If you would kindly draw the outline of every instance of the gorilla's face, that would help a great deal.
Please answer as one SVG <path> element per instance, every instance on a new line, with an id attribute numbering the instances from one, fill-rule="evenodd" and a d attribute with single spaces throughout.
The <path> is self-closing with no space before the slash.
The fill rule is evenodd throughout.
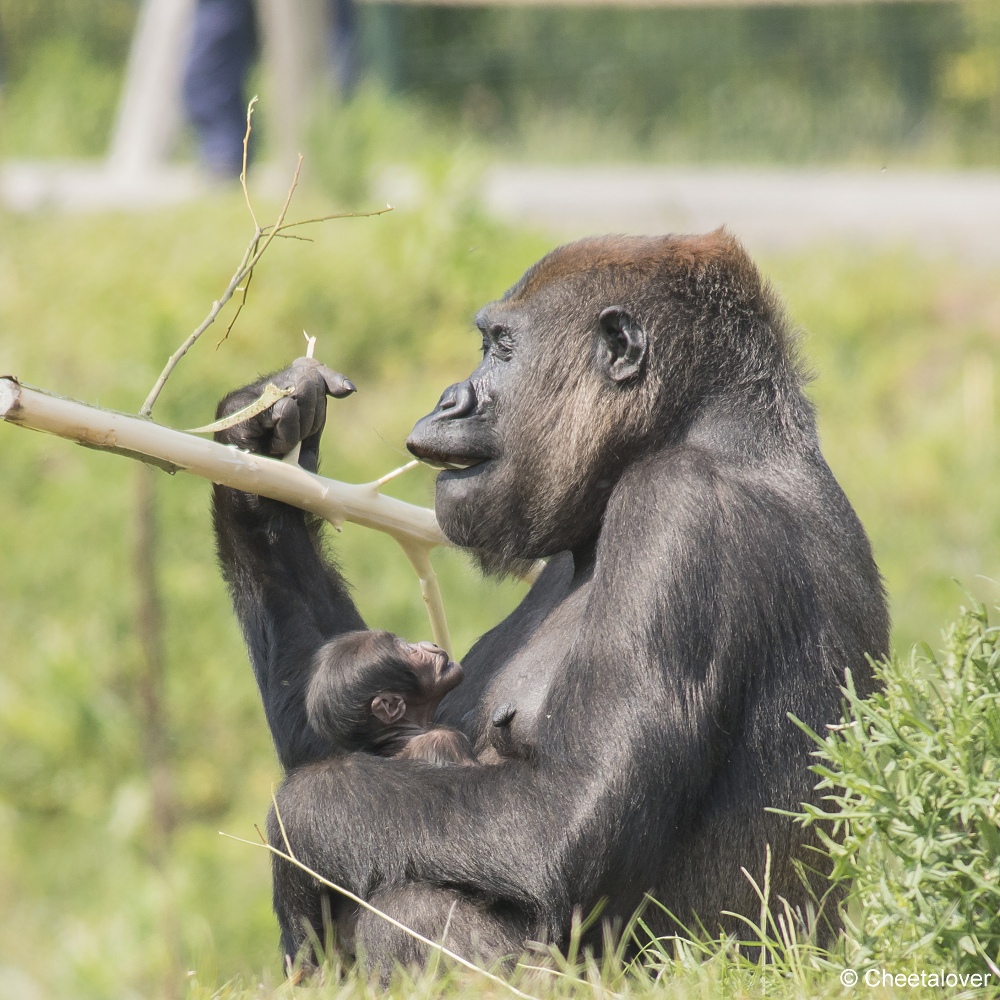
<path id="1" fill-rule="evenodd" d="M 443 530 L 456 544 L 526 558 L 523 548 L 523 524 L 518 524 L 511 509 L 516 495 L 522 503 L 533 491 L 537 470 L 517 459 L 520 440 L 532 435 L 537 420 L 532 420 L 518 433 L 511 425 L 512 403 L 516 402 L 520 389 L 527 390 L 526 344 L 517 341 L 511 327 L 489 320 L 489 306 L 476 318 L 483 337 L 483 361 L 468 378 L 445 389 L 435 409 L 416 424 L 406 444 L 410 451 L 424 462 L 442 470 L 437 480 L 435 510 Z"/>
<path id="2" fill-rule="evenodd" d="M 581 292 L 582 281 L 563 273 L 551 281 L 538 280 L 549 255 L 500 300 L 485 307 L 475 319 L 483 338 L 483 361 L 467 379 L 446 389 L 434 411 L 416 423 L 406 445 L 415 456 L 442 470 L 437 481 L 435 512 L 445 534 L 458 544 L 479 550 L 489 568 L 504 568 L 513 561 L 540 558 L 560 551 L 585 549 L 596 540 L 604 507 L 626 461 L 629 429 L 645 409 L 642 386 L 646 348 L 645 333 L 622 307 Z"/>

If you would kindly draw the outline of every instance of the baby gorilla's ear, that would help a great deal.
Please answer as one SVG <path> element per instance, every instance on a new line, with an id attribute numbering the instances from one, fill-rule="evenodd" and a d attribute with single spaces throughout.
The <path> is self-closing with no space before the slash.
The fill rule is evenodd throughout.
<path id="1" fill-rule="evenodd" d="M 371 703 L 371 711 L 384 725 L 393 725 L 403 717 L 406 711 L 406 703 L 402 695 L 394 692 L 383 692 L 374 697 Z"/>

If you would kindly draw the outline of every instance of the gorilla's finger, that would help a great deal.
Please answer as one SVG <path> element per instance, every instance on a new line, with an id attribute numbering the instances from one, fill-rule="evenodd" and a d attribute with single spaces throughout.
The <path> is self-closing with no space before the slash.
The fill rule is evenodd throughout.
<path id="1" fill-rule="evenodd" d="M 323 365 L 318 365 L 317 372 L 323 377 L 328 394 L 336 398 L 343 398 L 357 391 L 356 386 L 345 376 Z"/>
<path id="2" fill-rule="evenodd" d="M 298 404 L 293 397 L 285 397 L 273 405 L 272 410 L 274 421 L 274 431 L 270 448 L 272 454 L 281 455 L 286 454 L 301 440 L 300 429 L 300 413 Z"/>
<path id="3" fill-rule="evenodd" d="M 323 392 L 337 398 L 342 398 L 356 391 L 356 386 L 342 374 L 324 365 L 312 358 L 301 357 L 294 360 L 286 371 L 287 375 L 293 382 L 297 391 L 302 390 L 307 382 L 311 384 L 314 379 L 321 380 L 321 387 Z"/>
<path id="4" fill-rule="evenodd" d="M 321 391 L 321 380 L 315 378 L 310 380 L 308 386 L 300 386 L 294 395 L 298 405 L 299 423 L 299 431 L 302 438 L 306 438 L 322 429 L 325 419 L 326 402 L 325 391 Z"/>

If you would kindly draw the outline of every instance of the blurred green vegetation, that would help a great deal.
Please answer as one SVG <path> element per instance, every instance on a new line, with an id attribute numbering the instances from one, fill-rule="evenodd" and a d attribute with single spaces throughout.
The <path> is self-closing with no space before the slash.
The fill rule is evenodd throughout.
<path id="1" fill-rule="evenodd" d="M 137 8 L 133 0 L 0 0 L 0 156 L 57 157 L 103 154 L 110 137 Z"/>
<path id="2" fill-rule="evenodd" d="M 105 996 L 154 992 L 171 961 L 169 925 L 176 925 L 184 968 L 197 968 L 203 985 L 235 974 L 279 976 L 264 853 L 217 838 L 218 829 L 252 837 L 278 775 L 244 651 L 213 558 L 205 482 L 158 474 L 167 649 L 167 708 L 178 821 L 169 862 L 158 871 L 150 853 L 149 778 L 143 752 L 133 566 L 135 465 L 10 427 L 0 427 L 0 609 L 0 997 L 30 995 L 15 984 L 35 983 L 39 995 Z M 1000 309 L 998 270 L 927 262 L 899 253 L 872 255 L 829 249 L 763 262 L 805 333 L 802 352 L 819 373 L 813 387 L 826 455 L 869 530 L 891 594 L 898 646 L 937 634 L 962 594 L 954 578 L 991 601 L 1000 561 L 1000 483 L 993 388 Z M 479 349 L 469 318 L 548 247 L 549 240 L 505 229 L 481 217 L 451 175 L 441 175 L 436 194 L 420 212 L 332 223 L 313 228 L 314 244 L 286 241 L 272 248 L 252 286 L 249 303 L 227 344 L 214 351 L 220 331 L 212 331 L 175 373 L 156 409 L 159 421 L 185 428 L 208 420 L 218 395 L 301 352 L 303 328 L 319 337 L 318 356 L 350 374 L 362 391 L 332 408 L 324 448 L 324 471 L 350 481 L 368 480 L 404 462 L 404 434 L 445 385 L 474 366 Z M 137 409 L 161 365 L 225 285 L 250 233 L 242 198 L 236 192 L 166 214 L 0 217 L 0 370 L 61 393 L 127 411 Z M 349 525 L 333 542 L 368 621 L 416 638 L 428 634 L 415 579 L 391 540 Z M 481 581 L 458 554 L 443 552 L 437 560 L 459 651 L 512 606 L 521 588 Z M 433 476 L 422 468 L 394 483 L 391 493 L 430 504 Z M 319 194 L 306 192 L 292 215 L 306 218 L 328 207 Z"/>
<path id="3" fill-rule="evenodd" d="M 936 160 L 996 163 L 1000 150 L 1000 16 L 993 0 L 968 3 L 908 3 L 660 9 L 400 6 L 395 12 L 400 42 L 394 62 L 397 86 L 439 108 L 510 157 L 603 160 L 646 158 L 662 161 L 793 162 Z M 378 6 L 368 16 L 384 20 L 385 12 Z"/>
<path id="4" fill-rule="evenodd" d="M 993 0 L 967 0 L 963 3 L 914 1 L 909 3 L 662 9 L 361 4 L 358 15 L 362 76 L 379 89 L 391 91 L 415 120 L 432 121 L 446 148 L 472 141 L 493 157 L 566 161 L 640 159 L 662 161 L 915 163 L 989 165 L 1000 163 L 1000 6 Z M 51 156 L 100 153 L 107 143 L 137 4 L 130 0 L 0 0 L 0 32 L 6 85 L 0 111 L 0 155 Z M 336 114 L 323 122 L 346 140 L 359 138 Z M 350 162 L 364 164 L 371 149 L 348 144 Z M 384 150 L 392 161 L 406 156 L 406 142 Z M 266 128 L 267 92 L 263 92 L 263 122 Z"/>
<path id="5" fill-rule="evenodd" d="M 362 199 L 372 167 L 407 159 L 421 170 L 431 197 L 419 212 L 329 224 L 312 231 L 316 244 L 285 242 L 269 251 L 233 337 L 216 352 L 214 330 L 181 365 L 157 407 L 157 419 L 180 428 L 206 422 L 223 391 L 300 353 L 302 328 L 319 336 L 319 356 L 350 374 L 362 391 L 330 410 L 323 471 L 354 482 L 372 478 L 407 460 L 401 444 L 410 425 L 478 357 L 469 317 L 550 246 L 550 240 L 483 219 L 469 196 L 471 171 L 482 156 L 779 160 L 904 158 L 942 163 L 996 163 L 1000 157 L 1000 4 L 983 3 L 761 11 L 454 10 L 365 6 L 362 37 L 374 75 L 346 106 L 319 108 L 306 174 L 344 205 Z M 220 829 L 252 838 L 278 776 L 253 681 L 212 553 L 206 483 L 158 475 L 162 583 L 166 609 L 166 701 L 177 824 L 166 863 L 151 850 L 150 783 L 142 733 L 141 654 L 134 626 L 135 465 L 0 425 L 0 997 L 161 995 L 170 970 L 197 968 L 200 996 L 236 974 L 253 983 L 280 980 L 266 856 L 217 836 Z M 1000 566 L 1000 499 L 995 384 L 1000 318 L 1000 268 L 832 248 L 761 262 L 802 326 L 825 452 L 872 537 L 892 601 L 897 648 L 937 636 L 965 588 L 993 603 Z M 251 232 L 236 192 L 176 211 L 143 215 L 0 217 L 0 371 L 64 394 L 134 412 L 167 357 L 223 289 Z M 0 107 L 0 156 L 96 156 L 107 143 L 136 6 L 129 0 L 0 0 L 5 80 Z M 414 578 L 393 542 L 349 525 L 333 542 L 368 621 L 415 638 L 428 634 Z M 459 651 L 512 606 L 521 588 L 481 581 L 456 553 L 436 558 Z M 393 484 L 394 495 L 429 504 L 433 477 L 419 469 Z M 692 975 L 678 995 L 715 995 L 732 981 L 713 968 Z M 329 202 L 307 186 L 292 216 L 321 214 Z"/>

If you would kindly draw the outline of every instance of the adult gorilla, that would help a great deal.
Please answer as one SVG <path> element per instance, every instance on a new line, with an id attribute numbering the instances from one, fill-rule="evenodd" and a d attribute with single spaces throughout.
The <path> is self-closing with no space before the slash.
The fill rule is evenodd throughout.
<path id="1" fill-rule="evenodd" d="M 440 467 L 435 508 L 445 533 L 494 568 L 546 556 L 551 562 L 514 613 L 477 642 L 464 660 L 466 681 L 443 701 L 437 720 L 465 731 L 486 767 L 442 767 L 357 753 L 329 744 L 306 725 L 305 696 L 315 652 L 334 635 L 365 627 L 337 570 L 323 560 L 317 526 L 296 509 L 223 488 L 216 489 L 215 516 L 220 556 L 246 640 L 285 777 L 276 800 L 294 852 L 307 865 L 435 940 L 448 924 L 449 946 L 487 959 L 520 951 L 526 938 L 566 942 L 574 906 L 626 918 L 649 893 L 680 918 L 718 928 L 723 910 L 756 914 L 760 905 L 740 866 L 760 874 L 770 844 L 772 892 L 800 906 L 808 895 L 792 867 L 805 835 L 766 807 L 793 808 L 812 797 L 808 741 L 786 717 L 790 712 L 818 730 L 837 719 L 845 667 L 863 692 L 871 685 L 865 654 L 885 654 L 888 626 L 883 591 L 864 531 L 823 459 L 779 304 L 737 242 L 721 230 L 705 237 L 591 238 L 551 252 L 477 318 L 485 357 L 468 379 L 446 390 L 435 410 L 416 425 L 407 445 L 414 454 Z M 263 454 L 282 454 L 303 438 L 300 462 L 315 469 L 326 394 L 345 395 L 354 386 L 318 363 L 301 359 L 279 377 L 296 390 L 271 411 L 221 436 Z M 348 904 L 280 860 L 274 867 L 274 900 L 286 953 L 293 956 L 325 918 L 352 926 Z M 365 911 L 353 927 L 370 960 L 382 966 L 421 957 L 420 946 Z M 219 413 L 231 412 L 257 394 L 264 381 L 226 397 Z"/>

